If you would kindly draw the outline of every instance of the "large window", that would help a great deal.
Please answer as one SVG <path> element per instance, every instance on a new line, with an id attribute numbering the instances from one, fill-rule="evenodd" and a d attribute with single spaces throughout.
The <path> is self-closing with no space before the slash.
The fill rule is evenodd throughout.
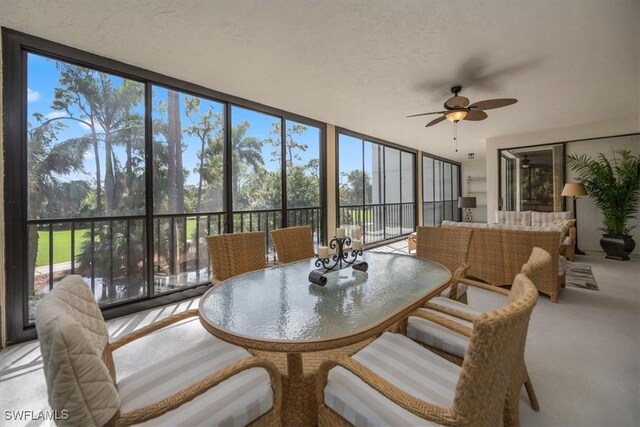
<path id="1" fill-rule="evenodd" d="M 322 172 L 324 124 L 236 98 L 25 35 L 6 31 L 5 61 L 10 71 L 5 74 L 6 117 L 7 199 L 7 239 L 9 339 L 13 341 L 32 337 L 35 308 L 39 300 L 67 274 L 81 274 L 105 313 L 135 311 L 137 302 L 153 299 L 152 305 L 163 303 L 162 295 L 209 283 L 211 273 L 205 237 L 226 232 L 265 231 L 268 258 L 275 258 L 268 231 L 292 225 L 311 225 L 316 243 L 321 242 L 324 222 Z"/>
<path id="2" fill-rule="evenodd" d="M 427 226 L 438 226 L 445 220 L 460 221 L 460 210 L 457 206 L 457 200 L 460 194 L 460 165 L 446 160 L 437 158 L 424 154 L 423 157 L 423 224 Z"/>
<path id="3" fill-rule="evenodd" d="M 338 162 L 339 166 L 338 195 L 339 200 L 338 213 L 338 222 L 352 235 L 363 235 L 365 243 L 372 243 L 408 234 L 415 230 L 415 153 L 407 151 L 345 131 L 338 131 Z"/>

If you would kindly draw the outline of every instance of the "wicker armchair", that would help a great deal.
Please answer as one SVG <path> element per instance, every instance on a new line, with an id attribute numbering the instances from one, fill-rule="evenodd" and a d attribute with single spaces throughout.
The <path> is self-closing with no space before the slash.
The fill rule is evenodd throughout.
<path id="1" fill-rule="evenodd" d="M 311 229 L 311 226 L 301 226 L 297 227 L 292 227 L 281 229 L 271 231 L 271 236 L 277 255 L 279 263 L 286 263 L 314 257 L 315 255 Z"/>
<path id="2" fill-rule="evenodd" d="M 427 350 L 403 335 L 387 332 L 350 358 L 344 357 L 326 362 L 319 369 L 317 396 L 319 404 L 319 425 L 423 425 L 426 421 L 445 425 L 468 426 L 500 426 L 507 392 L 525 342 L 529 319 L 537 298 L 537 291 L 529 279 L 523 275 L 518 275 L 513 284 L 515 300 L 497 310 L 480 315 L 474 320 L 467 354 L 461 367 Z"/>
<path id="3" fill-rule="evenodd" d="M 212 276 L 211 282 L 215 284 L 234 276 L 248 272 L 261 269 L 266 267 L 265 256 L 265 232 L 248 232 L 244 233 L 225 234 L 208 236 L 207 240 L 213 278 Z"/>
<path id="4" fill-rule="evenodd" d="M 416 256 L 422 258 L 437 262 L 445 266 L 452 272 L 454 277 L 464 277 L 468 267 L 467 260 L 473 230 L 460 228 L 456 229 L 436 227 L 417 227 L 417 241 Z M 451 286 L 444 291 L 442 295 L 465 302 L 467 297 L 466 294 L 466 285 L 461 285 L 452 281 Z"/>
<path id="5" fill-rule="evenodd" d="M 436 297 L 426 304 L 425 308 L 417 310 L 408 320 L 407 329 L 407 336 L 437 354 L 457 364 L 462 365 L 472 331 L 474 321 L 482 313 L 466 305 L 446 298 Z M 524 382 L 533 410 L 539 411 L 539 404 L 525 366 L 523 345 L 519 360 L 519 367 L 512 380 L 505 408 L 505 425 L 519 425 L 518 402 L 521 388 Z M 532 251 L 528 261 L 521 269 L 521 274 L 527 277 L 534 285 L 548 275 L 548 270 L 552 268 L 551 256 L 544 250 L 536 247 Z M 507 297 L 507 304 L 515 301 L 519 296 L 515 287 L 510 293 L 504 289 L 467 279 L 459 279 L 463 282 L 473 287 L 496 293 Z"/>
<path id="6" fill-rule="evenodd" d="M 113 352 L 124 345 L 165 327 L 198 315 L 197 310 L 187 311 L 148 325 L 113 342 L 109 342 L 108 331 L 100 310 L 91 291 L 80 276 L 67 276 L 40 302 L 36 315 L 36 326 L 39 338 L 50 405 L 52 409 L 62 413 L 67 412 L 69 418 L 55 421 L 60 425 L 86 426 L 103 425 L 124 426 L 150 421 L 159 425 L 194 425 L 205 421 L 209 425 L 272 425 L 280 420 L 282 397 L 281 377 L 276 367 L 268 361 L 255 357 L 243 349 L 207 335 L 201 341 L 194 342 L 167 360 L 155 360 L 152 353 L 147 354 L 149 365 L 121 378 L 116 376 Z M 187 328 L 183 333 L 193 332 L 185 323 L 172 327 Z M 237 395 L 232 401 L 228 397 L 232 394 Z"/>

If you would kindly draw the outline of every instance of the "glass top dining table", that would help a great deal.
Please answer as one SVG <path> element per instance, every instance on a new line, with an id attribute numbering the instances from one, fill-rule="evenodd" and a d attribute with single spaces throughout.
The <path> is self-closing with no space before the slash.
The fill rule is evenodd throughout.
<path id="1" fill-rule="evenodd" d="M 300 352 L 317 351 L 340 347 L 371 337 L 404 318 L 431 298 L 437 295 L 445 288 L 451 277 L 451 272 L 441 265 L 428 260 L 406 255 L 369 252 L 364 252 L 363 259 L 370 266 L 366 272 L 348 268 L 327 273 L 327 282 L 324 288 L 308 281 L 309 272 L 315 269 L 315 258 L 255 271 L 231 278 L 206 292 L 201 299 L 199 307 L 200 319 L 204 327 L 220 339 L 252 349 L 281 352 Z"/>

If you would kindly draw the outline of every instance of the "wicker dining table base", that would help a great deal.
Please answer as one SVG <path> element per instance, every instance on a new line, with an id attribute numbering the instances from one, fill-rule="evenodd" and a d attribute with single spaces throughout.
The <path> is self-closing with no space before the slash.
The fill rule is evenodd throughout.
<path id="1" fill-rule="evenodd" d="M 316 426 L 318 421 L 318 412 L 316 394 L 316 377 L 319 366 L 326 360 L 343 355 L 352 355 L 374 340 L 372 338 L 351 345 L 335 349 L 316 352 L 302 353 L 287 353 L 250 350 L 254 355 L 270 360 L 276 365 L 283 377 L 283 393 L 282 426 Z"/>

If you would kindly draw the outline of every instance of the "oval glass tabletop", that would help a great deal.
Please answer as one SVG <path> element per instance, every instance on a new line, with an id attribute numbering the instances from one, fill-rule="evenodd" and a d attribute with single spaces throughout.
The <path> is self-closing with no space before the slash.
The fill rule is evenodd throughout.
<path id="1" fill-rule="evenodd" d="M 326 349 L 332 347 L 327 341 L 337 340 L 335 347 L 349 337 L 360 337 L 368 331 L 418 307 L 431 297 L 439 293 L 451 277 L 449 270 L 435 262 L 404 255 L 365 252 L 363 259 L 370 265 L 367 273 L 349 268 L 327 273 L 327 284 L 323 287 L 310 283 L 308 279 L 309 272 L 316 268 L 312 259 L 252 272 L 229 279 L 208 291 L 201 299 L 199 309 L 202 323 L 213 334 L 229 341 L 252 348 L 279 351 L 293 350 L 308 351 L 322 349 L 305 344 L 324 341 Z M 276 343 L 289 344 L 280 347 Z"/>

